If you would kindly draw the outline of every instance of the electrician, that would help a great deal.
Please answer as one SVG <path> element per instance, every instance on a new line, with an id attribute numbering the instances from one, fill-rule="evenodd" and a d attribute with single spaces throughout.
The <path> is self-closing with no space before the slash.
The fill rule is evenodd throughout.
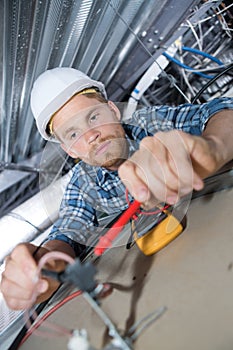
<path id="1" fill-rule="evenodd" d="M 34 254 L 36 247 L 29 243 L 17 245 L 5 261 L 5 270 L 2 275 L 1 290 L 9 307 L 16 310 L 28 308 L 36 292 L 37 303 L 47 299 L 58 288 L 58 282 L 48 279 L 36 277 L 38 259 L 47 252 L 55 250 L 66 253 L 73 257 L 78 256 L 98 232 L 98 211 L 108 214 L 117 214 L 126 209 L 128 205 L 124 195 L 127 187 L 130 200 L 136 199 L 146 208 L 150 208 L 162 201 L 172 205 L 178 202 L 180 198 L 195 190 L 200 190 L 204 187 L 203 179 L 214 173 L 226 163 L 233 159 L 233 98 L 219 98 L 200 105 L 185 104 L 176 107 L 164 106 L 147 107 L 137 111 L 126 121 L 121 120 L 121 113 L 116 104 L 108 100 L 104 85 L 100 82 L 92 79 L 76 69 L 63 67 L 48 70 L 38 77 L 34 84 L 31 94 L 31 107 L 39 132 L 45 140 L 59 143 L 62 148 L 69 156 L 81 160 L 73 167 L 73 174 L 65 192 L 61 205 L 60 214 L 43 246 Z M 59 271 L 64 270 L 64 261 L 52 261 L 49 268 Z"/>

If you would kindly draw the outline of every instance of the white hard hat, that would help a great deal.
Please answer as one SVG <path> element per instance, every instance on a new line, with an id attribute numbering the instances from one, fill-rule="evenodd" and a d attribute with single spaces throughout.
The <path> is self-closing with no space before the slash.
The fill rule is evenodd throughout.
<path id="1" fill-rule="evenodd" d="M 39 131 L 43 138 L 47 140 L 51 140 L 46 131 L 47 125 L 52 115 L 57 111 L 73 96 L 77 93 L 89 87 L 94 87 L 98 89 L 107 100 L 107 95 L 103 83 L 92 79 L 82 72 L 73 68 L 65 67 L 59 67 L 49 70 L 48 70 L 41 74 L 34 83 L 31 93 L 31 108 Z"/>

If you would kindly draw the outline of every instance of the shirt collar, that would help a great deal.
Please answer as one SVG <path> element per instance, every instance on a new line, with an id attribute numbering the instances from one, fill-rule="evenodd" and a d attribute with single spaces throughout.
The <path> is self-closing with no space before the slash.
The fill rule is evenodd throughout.
<path id="1" fill-rule="evenodd" d="M 114 179 L 118 174 L 117 170 L 113 171 L 107 169 L 103 167 L 99 167 L 97 170 L 97 181 L 100 186 L 103 186 L 104 182 L 110 179 Z"/>

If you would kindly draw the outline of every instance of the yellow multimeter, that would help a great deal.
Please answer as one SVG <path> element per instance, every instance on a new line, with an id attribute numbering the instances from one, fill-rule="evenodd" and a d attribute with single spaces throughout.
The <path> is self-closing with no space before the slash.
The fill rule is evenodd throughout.
<path id="1" fill-rule="evenodd" d="M 134 229 L 134 239 L 139 249 L 146 255 L 151 255 L 157 252 L 163 248 L 167 245 L 173 240 L 183 231 L 183 227 L 181 223 L 168 211 L 162 212 L 163 216 L 159 222 L 154 225 L 154 227 L 142 233 L 138 229 L 137 231 L 136 222 L 133 223 Z"/>

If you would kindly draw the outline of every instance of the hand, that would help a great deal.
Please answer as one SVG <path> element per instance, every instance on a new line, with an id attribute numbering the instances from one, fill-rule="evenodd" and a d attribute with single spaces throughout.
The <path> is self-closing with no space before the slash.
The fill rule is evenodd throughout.
<path id="1" fill-rule="evenodd" d="M 132 156 L 119 167 L 119 176 L 134 198 L 148 207 L 155 205 L 155 198 L 157 199 L 157 203 L 164 202 L 171 204 L 178 202 L 181 197 L 186 195 L 193 190 L 201 190 L 204 184 L 202 179 L 216 170 L 218 165 L 217 156 L 218 155 L 215 140 L 199 136 L 193 136 L 181 131 L 174 130 L 166 132 L 159 132 L 152 137 L 146 137 L 141 141 L 139 150 L 135 152 Z"/>
<path id="2" fill-rule="evenodd" d="M 24 244 L 19 244 L 5 260 L 5 270 L 2 275 L 1 287 L 1 291 L 9 308 L 16 310 L 19 310 L 29 308 L 35 303 L 37 303 L 47 299 L 58 287 L 59 283 L 53 280 L 38 278 L 37 271 L 37 260 L 49 251 L 48 249 L 41 247 L 36 255 L 36 261 L 33 254 L 37 247 L 28 243 Z M 53 263 L 51 263 L 51 267 L 53 267 Z"/>

